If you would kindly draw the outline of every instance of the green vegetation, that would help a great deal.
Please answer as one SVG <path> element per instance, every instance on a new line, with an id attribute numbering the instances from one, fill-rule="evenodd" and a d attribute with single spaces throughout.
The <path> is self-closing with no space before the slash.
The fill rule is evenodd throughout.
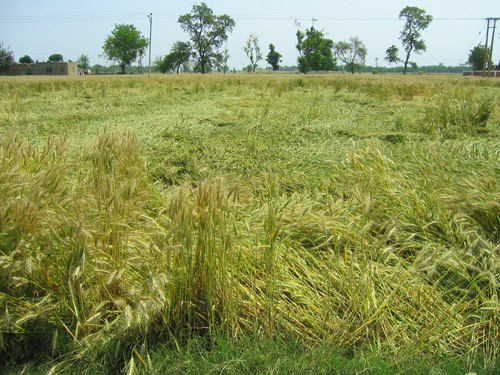
<path id="1" fill-rule="evenodd" d="M 335 54 L 339 59 L 341 61 L 346 64 L 346 68 L 348 68 L 351 73 L 354 74 L 355 69 L 364 67 L 367 53 L 367 50 L 364 44 L 358 37 L 354 36 L 349 38 L 349 42 L 341 41 L 335 44 L 334 47 Z"/>
<path id="2" fill-rule="evenodd" d="M 490 61 L 491 51 L 491 47 L 486 50 L 485 46 L 480 44 L 470 51 L 468 58 L 467 64 L 472 66 L 472 70 L 481 70 L 485 67 L 488 68 L 488 62 Z"/>
<path id="3" fill-rule="evenodd" d="M 333 56 L 333 50 L 334 44 L 332 40 L 328 38 L 325 38 L 325 34 L 322 30 L 318 30 L 311 26 L 311 28 L 305 31 L 297 30 L 297 43 L 296 47 L 299 54 L 298 61 L 299 71 L 305 74 L 310 71 L 319 71 L 336 70 L 336 60 Z"/>
<path id="4" fill-rule="evenodd" d="M 49 62 L 63 62 L 64 60 L 62 54 L 53 54 L 49 56 L 48 59 Z"/>
<path id="5" fill-rule="evenodd" d="M 157 65 L 158 70 L 162 73 L 166 73 L 170 71 L 176 71 L 178 75 L 181 67 L 181 66 L 188 63 L 192 53 L 190 44 L 188 42 L 176 41 L 172 47 L 170 53 L 163 57 L 158 60 Z"/>
<path id="6" fill-rule="evenodd" d="M 425 42 L 421 37 L 421 31 L 425 30 L 429 26 L 433 19 L 432 15 L 427 15 L 425 10 L 412 6 L 407 6 L 399 13 L 399 18 L 406 18 L 405 24 L 400 36 L 401 41 L 406 55 L 403 61 L 398 56 L 399 50 L 394 44 L 386 50 L 386 60 L 390 63 L 404 62 L 403 74 L 406 74 L 408 65 L 417 65 L 409 60 L 412 53 L 416 53 L 419 54 L 426 51 L 426 46 Z"/>
<path id="7" fill-rule="evenodd" d="M 249 38 L 247 39 L 246 44 L 243 49 L 245 53 L 249 59 L 252 66 L 252 72 L 254 72 L 258 65 L 258 62 L 262 60 L 263 56 L 259 44 L 258 37 L 254 34 L 250 34 Z"/>
<path id="8" fill-rule="evenodd" d="M 125 73 L 125 69 L 138 59 L 141 59 L 144 55 L 149 42 L 142 36 L 141 32 L 136 29 L 134 25 L 130 24 L 115 24 L 115 27 L 105 41 L 103 47 L 103 54 L 108 60 L 116 62 L 122 70 L 122 73 Z"/>
<path id="9" fill-rule="evenodd" d="M 84 77 L 2 77 L 0 84 L 0 351 L 5 373 L 36 373 L 52 368 L 63 373 L 346 373 L 393 374 L 464 373 L 496 374 L 500 368 L 500 236 L 499 139 L 499 81 L 450 76 L 338 75 L 215 75 Z"/>
<path id="10" fill-rule="evenodd" d="M 90 66 L 90 61 L 88 56 L 84 54 L 82 54 L 78 57 L 77 62 L 78 68 L 82 69 L 86 73 Z"/>
<path id="11" fill-rule="evenodd" d="M 276 71 L 280 69 L 280 65 L 278 64 L 282 62 L 281 56 L 282 57 L 280 53 L 276 51 L 275 46 L 271 43 L 269 46 L 269 52 L 266 58 L 266 60 L 271 66 L 273 71 Z"/>
<path id="12" fill-rule="evenodd" d="M 2 42 L 1 44 L 0 42 L 0 72 L 1 74 L 5 74 L 9 66 L 11 66 L 15 61 L 13 52 L 10 49 L 10 47 L 4 47 Z"/>
<path id="13" fill-rule="evenodd" d="M 217 57 L 219 50 L 227 40 L 235 25 L 234 19 L 225 14 L 221 15 L 215 15 L 212 9 L 202 2 L 200 5 L 193 5 L 191 12 L 180 16 L 178 22 L 183 30 L 189 34 L 192 42 L 193 55 L 201 69 L 201 73 L 204 74 L 209 71 Z"/>
<path id="14" fill-rule="evenodd" d="M 30 56 L 29 55 L 25 55 L 19 59 L 19 63 L 29 64 L 33 64 L 34 62 Z"/>

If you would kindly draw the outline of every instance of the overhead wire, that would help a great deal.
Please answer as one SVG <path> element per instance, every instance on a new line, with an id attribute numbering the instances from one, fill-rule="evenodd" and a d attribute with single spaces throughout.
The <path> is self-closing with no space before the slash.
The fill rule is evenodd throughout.
<path id="1" fill-rule="evenodd" d="M 474 40 L 471 44 L 467 49 L 463 56 L 460 58 L 459 63 L 460 64 L 464 59 L 467 54 L 468 54 L 472 47 L 476 44 L 479 37 L 483 32 L 486 26 L 487 25 L 483 25 L 483 27 L 480 32 L 476 36 Z"/>
<path id="2" fill-rule="evenodd" d="M 132 19 L 141 19 L 147 17 L 147 14 L 137 13 L 128 13 L 120 14 L 77 14 L 55 15 L 10 16 L 0 16 L 0 23 L 20 23 L 53 22 L 63 22 L 70 21 L 74 22 L 85 21 L 102 21 Z M 398 18 L 390 17 L 355 17 L 313 16 L 269 15 L 233 15 L 233 19 L 244 21 L 278 21 L 301 20 L 333 21 L 348 22 L 375 22 L 402 21 Z M 483 20 L 480 18 L 461 18 L 451 17 L 449 18 L 434 18 L 434 21 L 474 21 Z M 174 13 L 154 13 L 155 18 L 166 19 L 175 19 L 182 14 Z"/>

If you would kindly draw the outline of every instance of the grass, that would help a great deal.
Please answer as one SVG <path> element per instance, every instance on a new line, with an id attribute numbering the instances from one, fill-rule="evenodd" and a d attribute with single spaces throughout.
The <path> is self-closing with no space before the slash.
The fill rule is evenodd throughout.
<path id="1" fill-rule="evenodd" d="M 498 374 L 498 367 L 486 369 L 480 365 L 468 366 L 456 359 L 436 356 L 430 357 L 408 358 L 397 360 L 382 357 L 368 350 L 360 351 L 348 356 L 339 354 L 326 344 L 312 349 L 302 343 L 292 339 L 276 341 L 253 341 L 249 338 L 238 341 L 230 341 L 218 338 L 212 343 L 198 337 L 181 343 L 164 343 L 146 351 L 145 347 L 138 347 L 124 366 L 124 372 L 137 373 L 199 374 L 356 374 L 393 375 L 404 373 L 413 375 L 434 374 L 458 374 L 477 373 L 487 375 Z M 63 373 L 107 374 L 119 373 L 115 367 L 108 367 L 98 363 L 89 363 L 83 361 L 72 366 Z M 49 370 L 49 366 L 42 368 L 26 364 L 21 368 L 6 368 L 4 374 L 39 374 Z"/>
<path id="2" fill-rule="evenodd" d="M 497 81 L 449 76 L 235 75 L 136 77 L 3 77 L 0 83 L 0 302 L 1 311 L 0 352 L 6 365 L 62 372 L 192 373 L 196 372 L 255 373 L 449 373 L 459 371 L 497 372 L 500 336 L 500 265 L 498 189 L 499 133 L 498 101 L 500 85 Z"/>

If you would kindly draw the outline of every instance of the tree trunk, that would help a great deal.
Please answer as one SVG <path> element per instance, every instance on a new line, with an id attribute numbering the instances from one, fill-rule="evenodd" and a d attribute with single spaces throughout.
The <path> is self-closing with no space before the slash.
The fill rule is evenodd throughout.
<path id="1" fill-rule="evenodd" d="M 202 74 L 205 74 L 205 67 L 206 63 L 203 58 L 201 61 Z"/>
<path id="2" fill-rule="evenodd" d="M 403 74 L 406 74 L 407 70 L 407 66 L 409 61 L 410 55 L 413 49 L 413 45 L 407 53 L 406 58 L 404 64 L 404 69 Z"/>

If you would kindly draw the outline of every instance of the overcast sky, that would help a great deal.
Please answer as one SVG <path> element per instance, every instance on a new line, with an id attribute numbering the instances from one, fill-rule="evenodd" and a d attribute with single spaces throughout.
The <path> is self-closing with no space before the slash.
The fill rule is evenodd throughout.
<path id="1" fill-rule="evenodd" d="M 283 56 L 283 65 L 296 65 L 296 31 L 295 20 L 299 20 L 301 29 L 310 27 L 314 17 L 315 27 L 322 30 L 335 42 L 356 35 L 364 42 L 368 50 L 366 65 L 387 65 L 384 59 L 386 48 L 395 43 L 401 50 L 399 38 L 404 22 L 398 19 L 399 12 L 408 5 L 420 7 L 435 18 L 423 35 L 427 45 L 427 52 L 411 57 L 421 66 L 442 63 L 446 65 L 458 65 L 466 62 L 469 50 L 479 43 L 484 43 L 486 35 L 486 17 L 500 17 L 500 0 L 432 0 L 418 1 L 382 0 L 303 1 L 287 0 L 205 0 L 206 4 L 217 14 L 228 14 L 235 20 L 236 26 L 227 43 L 230 56 L 229 66 L 238 70 L 250 63 L 242 49 L 251 32 L 257 35 L 265 57 L 271 42 Z M 110 65 L 101 56 L 103 42 L 117 23 L 133 24 L 149 39 L 149 13 L 153 13 L 152 58 L 167 54 L 176 40 L 189 40 L 189 35 L 182 31 L 177 21 L 179 15 L 189 13 L 193 5 L 202 1 L 136 0 L 87 0 L 83 1 L 61 0 L 42 1 L 38 0 L 0 0 L 0 42 L 14 52 L 16 60 L 25 55 L 44 61 L 52 54 L 59 53 L 66 59 L 76 60 L 81 53 L 89 56 L 91 65 L 97 64 Z M 500 22 L 497 23 L 494 57 L 496 64 L 500 58 Z M 258 66 L 264 67 L 268 64 L 263 60 Z"/>

